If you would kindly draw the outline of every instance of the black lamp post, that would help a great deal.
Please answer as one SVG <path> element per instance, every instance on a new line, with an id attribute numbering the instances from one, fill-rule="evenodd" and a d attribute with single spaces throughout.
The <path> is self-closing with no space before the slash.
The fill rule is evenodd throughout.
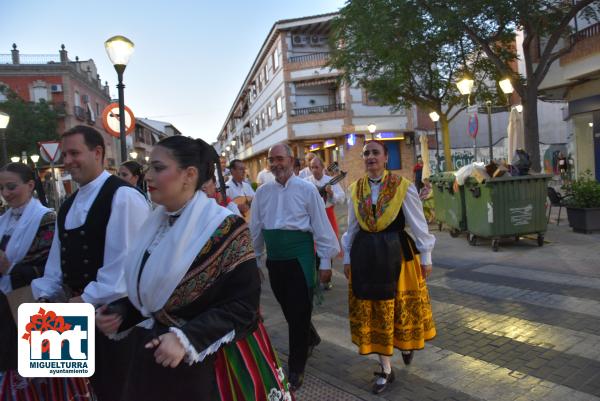
<path id="1" fill-rule="evenodd" d="M 118 82 L 117 86 L 118 90 L 119 106 L 120 140 L 120 146 L 121 162 L 127 161 L 127 154 L 126 139 L 124 91 L 125 86 L 123 83 L 123 74 L 130 58 L 134 51 L 134 43 L 124 36 L 117 35 L 117 36 L 112 37 L 105 42 L 105 47 L 110 60 L 113 64 L 118 76 Z"/>
<path id="2" fill-rule="evenodd" d="M 0 140 L 2 144 L 2 166 L 6 165 L 8 161 L 6 137 L 5 130 L 10 120 L 10 116 L 5 113 L 0 111 Z"/>

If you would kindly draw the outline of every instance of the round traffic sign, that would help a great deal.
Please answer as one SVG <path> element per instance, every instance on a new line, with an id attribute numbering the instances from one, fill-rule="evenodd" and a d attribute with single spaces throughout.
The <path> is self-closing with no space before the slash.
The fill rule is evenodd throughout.
<path id="1" fill-rule="evenodd" d="M 105 129 L 109 134 L 115 137 L 120 138 L 120 125 L 119 106 L 117 102 L 109 104 L 103 111 L 102 116 L 102 122 Z M 126 135 L 132 132 L 135 126 L 135 118 L 131 109 L 125 106 L 125 133 Z"/>

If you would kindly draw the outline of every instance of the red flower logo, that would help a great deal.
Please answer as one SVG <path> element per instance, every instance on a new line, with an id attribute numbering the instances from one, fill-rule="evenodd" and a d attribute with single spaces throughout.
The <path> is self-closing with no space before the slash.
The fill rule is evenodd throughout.
<path id="1" fill-rule="evenodd" d="M 29 341 L 31 344 L 31 331 L 37 331 L 44 332 L 50 330 L 54 330 L 61 333 L 71 329 L 71 324 L 65 323 L 63 316 L 57 316 L 55 312 L 51 311 L 46 312 L 43 308 L 39 308 L 38 314 L 32 316 L 29 323 L 26 326 L 26 332 L 22 338 Z M 42 352 L 47 352 L 49 349 L 49 341 L 44 340 L 42 344 Z"/>

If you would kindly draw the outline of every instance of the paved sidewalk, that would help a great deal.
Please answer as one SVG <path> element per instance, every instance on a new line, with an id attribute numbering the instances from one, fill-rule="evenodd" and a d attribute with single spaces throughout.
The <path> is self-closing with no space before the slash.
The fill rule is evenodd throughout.
<path id="1" fill-rule="evenodd" d="M 340 259 L 334 262 L 333 290 L 325 292 L 325 302 L 314 310 L 313 321 L 323 340 L 308 362 L 305 384 L 296 395 L 299 401 L 368 400 L 491 400 L 497 401 L 552 400 L 600 400 L 600 234 L 587 235 L 572 233 L 564 216 L 558 228 L 552 220 L 543 247 L 538 247 L 535 240 L 503 241 L 498 252 L 493 252 L 489 243 L 483 241 L 475 247 L 469 245 L 464 235 L 454 238 L 431 227 L 437 239 L 434 255 L 434 273 L 428 282 L 438 335 L 423 351 L 417 352 L 412 365 L 406 368 L 397 354 L 392 361 L 397 379 L 386 392 L 378 396 L 370 394 L 372 373 L 377 367 L 376 357 L 359 355 L 351 342 L 347 317 L 347 289 Z M 285 362 L 288 348 L 287 325 L 266 281 L 261 299 L 265 322 L 275 346 Z M 342 231 L 345 225 L 342 208 L 338 215 Z"/>

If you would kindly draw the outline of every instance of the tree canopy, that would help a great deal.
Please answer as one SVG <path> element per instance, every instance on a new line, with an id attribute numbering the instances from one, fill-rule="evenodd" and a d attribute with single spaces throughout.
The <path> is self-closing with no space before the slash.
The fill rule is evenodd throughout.
<path id="1" fill-rule="evenodd" d="M 490 100 L 494 97 L 502 98 L 501 92 L 493 82 L 509 77 L 522 102 L 525 119 L 525 146 L 530 154 L 534 170 L 540 170 L 539 140 L 537 106 L 538 89 L 552 64 L 571 50 L 574 43 L 569 37 L 573 30 L 573 18 L 578 15 L 589 20 L 597 19 L 600 8 L 600 0 L 581 0 L 574 2 L 557 0 L 349 0 L 333 25 L 333 54 L 331 65 L 342 70 L 344 79 L 362 85 L 384 103 L 398 107 L 411 104 L 440 113 L 446 157 L 449 161 L 449 137 L 447 125 L 465 105 L 466 99 L 460 96 L 454 84 L 467 74 L 476 82 L 471 99 L 477 101 Z M 518 31 L 523 33 L 523 61 L 526 70 L 520 74 L 516 67 L 518 55 L 516 40 Z"/>
<path id="2" fill-rule="evenodd" d="M 28 155 L 39 153 L 38 141 L 58 140 L 59 136 L 57 132 L 57 114 L 52 108 L 50 104 L 43 101 L 35 103 L 26 101 L 21 98 L 12 90 L 5 88 L 0 88 L 4 93 L 8 100 L 0 103 L 0 111 L 3 111 L 10 116 L 10 121 L 5 133 L 6 136 L 8 157 L 15 156 L 20 156 L 22 151 L 26 151 Z"/>

